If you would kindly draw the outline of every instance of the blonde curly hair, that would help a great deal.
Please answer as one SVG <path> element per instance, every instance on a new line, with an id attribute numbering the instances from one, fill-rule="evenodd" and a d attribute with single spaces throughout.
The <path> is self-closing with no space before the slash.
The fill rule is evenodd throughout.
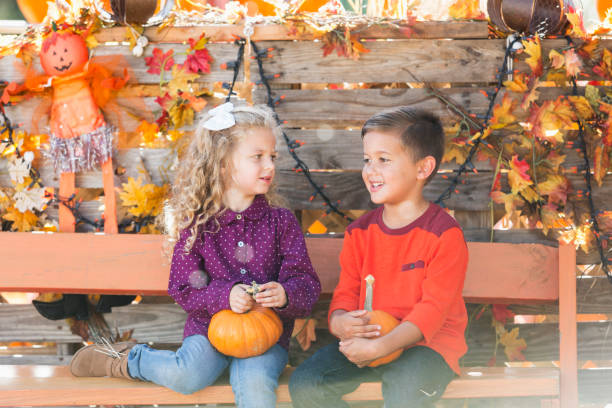
<path id="1" fill-rule="evenodd" d="M 191 233 L 185 244 L 185 252 L 190 251 L 196 239 L 198 232 L 208 221 L 213 220 L 214 229 L 206 232 L 218 232 L 219 226 L 216 217 L 225 211 L 222 200 L 226 186 L 222 170 L 229 167 L 230 156 L 236 144 L 248 134 L 248 130 L 254 128 L 269 128 L 278 140 L 280 131 L 272 110 L 264 105 L 234 107 L 232 112 L 236 123 L 232 127 L 214 132 L 203 127 L 203 123 L 211 116 L 206 114 L 200 122 L 195 133 L 179 163 L 169 199 L 166 204 L 163 221 L 168 238 L 166 249 L 170 256 L 182 230 L 190 227 Z M 273 185 L 265 196 L 271 205 L 282 205 L 282 200 L 275 194 Z"/>

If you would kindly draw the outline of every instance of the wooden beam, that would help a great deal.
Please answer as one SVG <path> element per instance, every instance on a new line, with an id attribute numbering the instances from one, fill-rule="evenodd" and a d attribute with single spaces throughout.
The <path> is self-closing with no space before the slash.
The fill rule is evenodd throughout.
<path id="1" fill-rule="evenodd" d="M 561 408 L 570 408 L 578 406 L 578 395 L 577 336 L 576 307 L 576 284 L 575 273 L 576 255 L 573 241 L 571 244 L 564 243 L 560 243 L 559 248 L 558 272 L 560 297 L 559 302 L 560 359 L 560 394 Z"/>
<path id="2" fill-rule="evenodd" d="M 152 383 L 113 378 L 72 377 L 67 366 L 0 366 L 0 406 L 23 405 L 26 401 L 29 406 L 84 405 L 106 405 L 183 404 L 234 403 L 232 389 L 224 379 L 209 387 L 190 395 L 184 395 Z M 479 398 L 517 396 L 552 396 L 558 393 L 558 370 L 547 368 L 482 368 L 473 368 L 451 383 L 442 398 Z M 343 397 L 348 401 L 358 401 L 381 400 L 382 396 L 380 383 L 364 383 L 355 391 Z M 277 391 L 277 402 L 291 402 L 288 390 L 288 379 L 293 370 L 285 370 L 279 381 L 279 387 Z"/>
<path id="3" fill-rule="evenodd" d="M 157 27 L 147 28 L 144 33 L 151 42 L 178 43 L 186 42 L 190 38 L 198 38 L 203 32 L 211 43 L 218 42 L 233 42 L 236 37 L 244 37 L 244 24 L 208 24 L 194 27 L 165 27 L 161 30 Z M 408 37 L 412 39 L 458 38 L 487 38 L 488 34 L 487 24 L 483 21 L 419 21 L 409 26 L 405 26 L 398 22 L 400 27 L 409 27 L 414 32 Z M 300 32 L 303 30 L 294 30 L 291 26 L 282 24 L 256 24 L 251 39 L 258 42 L 276 40 L 286 41 L 299 40 L 312 40 L 320 37 L 320 33 L 316 35 L 310 32 Z M 352 31 L 358 33 L 360 38 L 377 39 L 402 39 L 409 38 L 397 27 L 381 24 L 377 24 L 367 27 L 355 27 Z M 99 31 L 94 35 L 99 42 L 125 41 L 126 36 L 124 27 L 113 27 Z"/>
<path id="4" fill-rule="evenodd" d="M 63 233 L 50 234 L 12 233 L 2 232 L 0 236 L 0 258 L 5 259 L 1 273 L 2 291 L 81 293 L 100 293 L 166 295 L 170 263 L 162 255 L 162 245 L 164 237 L 159 235 L 123 234 L 114 235 Z M 470 259 L 463 295 L 468 299 L 484 299 L 496 303 L 514 300 L 529 301 L 552 301 L 557 299 L 557 257 L 555 248 L 538 244 L 469 243 Z M 336 285 L 339 275 L 338 256 L 343 240 L 335 238 L 308 238 L 307 245 L 315 269 L 322 278 L 323 292 L 330 293 Z M 493 260 L 500 266 L 493 274 L 490 266 Z M 31 248 L 37 248 L 37 257 L 31 256 Z M 70 257 L 67 262 L 65 249 L 70 247 Z"/>

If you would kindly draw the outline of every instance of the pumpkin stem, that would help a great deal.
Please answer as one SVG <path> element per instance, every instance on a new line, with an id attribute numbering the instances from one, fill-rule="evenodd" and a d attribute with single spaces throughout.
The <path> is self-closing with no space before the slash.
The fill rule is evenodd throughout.
<path id="1" fill-rule="evenodd" d="M 252 281 L 250 287 L 246 289 L 246 292 L 252 296 L 252 297 L 256 297 L 254 296 L 261 291 L 260 287 L 259 286 L 256 282 L 257 281 Z"/>
<path id="2" fill-rule="evenodd" d="M 375 279 L 371 274 L 367 276 L 366 276 L 364 280 L 366 281 L 366 294 L 364 304 L 364 309 L 367 311 L 372 312 L 373 310 L 373 305 L 372 307 L 373 299 L 373 286 Z"/>

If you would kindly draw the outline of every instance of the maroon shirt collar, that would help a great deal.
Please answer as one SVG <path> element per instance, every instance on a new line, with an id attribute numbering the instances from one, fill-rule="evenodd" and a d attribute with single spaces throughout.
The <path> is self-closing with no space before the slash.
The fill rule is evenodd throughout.
<path id="1" fill-rule="evenodd" d="M 221 227 L 230 224 L 232 221 L 237 220 L 243 217 L 251 221 L 259 219 L 266 213 L 269 208 L 269 205 L 264 195 L 257 195 L 251 204 L 248 208 L 241 212 L 235 212 L 227 208 L 219 215 L 217 219 Z"/>

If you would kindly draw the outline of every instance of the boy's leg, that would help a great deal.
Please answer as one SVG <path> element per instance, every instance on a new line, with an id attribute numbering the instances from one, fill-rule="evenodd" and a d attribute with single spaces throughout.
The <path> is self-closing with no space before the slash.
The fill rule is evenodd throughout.
<path id="1" fill-rule="evenodd" d="M 449 382 L 454 378 L 455 374 L 446 363 L 441 355 L 428 347 L 416 346 L 405 350 L 398 359 L 386 365 L 375 368 L 381 374 L 383 395 L 385 402 L 385 408 L 419 408 L 434 407 L 433 403 L 440 398 Z"/>
<path id="2" fill-rule="evenodd" d="M 165 350 L 155 350 L 143 344 L 136 345 L 130 352 L 128 358 L 128 370 L 131 377 L 153 382 L 184 394 L 189 394 L 204 388 L 214 382 L 221 374 L 228 365 L 228 358 L 214 349 L 206 337 L 201 335 L 194 335 L 185 338 L 182 345 L 176 352 Z"/>
<path id="3" fill-rule="evenodd" d="M 276 392 L 278 385 L 278 379 L 286 365 L 288 360 L 288 351 L 281 346 L 276 344 L 264 354 L 257 356 L 243 359 L 239 358 L 232 358 L 230 364 L 230 381 L 235 397 L 235 403 L 240 408 L 267 408 L 276 406 Z"/>
<path id="4" fill-rule="evenodd" d="M 338 341 L 322 348 L 296 368 L 290 379 L 289 386 L 293 407 L 298 408 L 349 407 L 348 403 L 342 400 L 342 396 L 356 390 L 361 383 L 370 380 L 376 380 L 380 378 L 370 367 L 360 368 L 348 360 L 338 349 Z"/>

